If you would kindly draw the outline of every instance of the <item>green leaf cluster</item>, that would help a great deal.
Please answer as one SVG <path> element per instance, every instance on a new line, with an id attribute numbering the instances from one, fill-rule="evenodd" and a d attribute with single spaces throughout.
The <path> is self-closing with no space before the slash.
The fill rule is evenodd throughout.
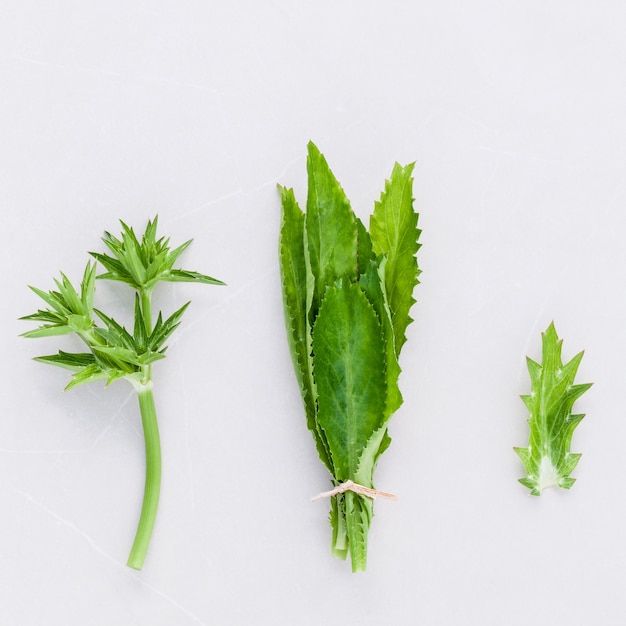
<path id="1" fill-rule="evenodd" d="M 370 218 L 369 231 L 354 213 L 344 192 L 317 147 L 309 142 L 307 163 L 308 185 L 306 213 L 298 206 L 293 190 L 278 186 L 282 203 L 282 219 L 279 250 L 285 318 L 290 349 L 305 408 L 307 424 L 313 435 L 319 456 L 329 471 L 335 485 L 351 480 L 366 487 L 373 487 L 373 473 L 377 460 L 391 442 L 387 430 L 389 419 L 403 401 L 397 382 L 400 372 L 398 360 L 411 319 L 409 314 L 419 273 L 416 256 L 420 231 L 417 227 L 418 215 L 413 209 L 412 178 L 413 164 L 405 166 L 395 165 Z M 332 498 L 330 519 L 333 530 L 332 553 L 344 560 L 350 553 L 353 571 L 363 571 L 366 565 L 367 535 L 373 512 L 371 498 L 348 491 Z"/>
<path id="2" fill-rule="evenodd" d="M 142 237 L 138 239 L 132 228 L 121 222 L 122 234 L 119 239 L 106 232 L 103 241 L 114 256 L 93 252 L 89 254 L 108 271 L 96 276 L 96 262 L 88 261 L 79 289 L 75 288 L 64 274 L 55 282 L 57 289 L 47 292 L 34 287 L 30 288 L 49 306 L 21 319 L 41 322 L 40 326 L 22 335 L 29 338 L 77 333 L 90 351 L 82 353 L 70 353 L 60 350 L 58 354 L 36 357 L 38 361 L 66 368 L 75 373 L 67 388 L 98 380 L 105 380 L 108 384 L 120 378 L 125 378 L 135 385 L 146 383 L 150 375 L 149 365 L 165 356 L 166 341 L 179 324 L 188 302 L 165 320 L 160 311 L 153 327 L 150 300 L 151 291 L 159 281 L 224 284 L 219 280 L 194 272 L 173 267 L 183 251 L 190 245 L 190 240 L 171 251 L 168 238 L 157 238 L 157 218 L 149 222 Z M 93 307 L 97 278 L 124 282 L 136 291 L 133 328 L 131 333 L 113 318 Z"/>
<path id="3" fill-rule="evenodd" d="M 49 306 L 45 309 L 39 309 L 36 313 L 26 316 L 20 319 L 42 322 L 41 326 L 22 335 L 29 338 L 63 335 L 75 332 L 82 333 L 90 331 L 93 326 L 92 317 L 96 275 L 96 264 L 89 262 L 85 269 L 80 290 L 76 290 L 67 277 L 63 273 L 60 280 L 55 279 L 57 290 L 45 292 L 31 285 L 30 289 L 35 293 Z"/>
<path id="4" fill-rule="evenodd" d="M 528 421 L 530 432 L 528 448 L 514 448 L 523 463 L 527 475 L 518 481 L 531 490 L 531 495 L 540 495 L 544 488 L 554 486 L 570 489 L 576 480 L 570 476 L 580 460 L 581 454 L 570 452 L 571 442 L 574 430 L 583 418 L 584 414 L 573 414 L 573 406 L 576 400 L 591 387 L 591 384 L 574 384 L 574 380 L 583 355 L 582 351 L 564 365 L 561 357 L 562 341 L 557 335 L 553 322 L 542 335 L 542 363 L 526 358 L 531 380 L 531 393 L 521 397 L 530 414 Z"/>
<path id="5" fill-rule="evenodd" d="M 192 271 L 173 268 L 181 253 L 193 242 L 189 240 L 171 251 L 168 238 L 157 238 L 157 217 L 148 223 L 141 240 L 138 239 L 133 229 L 121 221 L 122 233 L 120 239 L 106 232 L 103 241 L 113 256 L 95 252 L 89 253 L 106 268 L 107 272 L 97 277 L 124 282 L 141 293 L 150 293 L 158 281 L 177 282 L 196 282 L 205 284 L 224 285 L 220 280 Z"/>

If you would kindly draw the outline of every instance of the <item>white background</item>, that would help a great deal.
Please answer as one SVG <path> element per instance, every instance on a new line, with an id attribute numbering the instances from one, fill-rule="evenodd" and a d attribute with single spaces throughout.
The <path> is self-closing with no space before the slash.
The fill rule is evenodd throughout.
<path id="1" fill-rule="evenodd" d="M 0 11 L 0 175 L 2 298 L 0 466 L 0 624 L 23 626 L 326 624 L 487 625 L 623 624 L 626 599 L 626 416 L 621 392 L 626 374 L 626 214 L 626 6 L 621 2 L 545 1 L 541 2 L 201 1 L 108 0 L 104 2 L 5 0 Z M 306 141 L 317 142 L 361 217 L 366 219 L 394 162 L 415 162 L 415 197 L 423 231 L 419 262 L 423 271 L 401 364 L 404 405 L 391 422 L 392 445 L 378 464 L 377 487 L 399 494 L 399 502 L 376 502 L 367 573 L 358 575 L 329 555 L 328 502 L 309 503 L 310 496 L 330 486 L 306 425 L 285 339 L 277 258 L 280 209 L 275 183 L 292 186 L 304 201 Z M 85 386 L 62 394 L 68 373 L 30 361 L 33 356 L 79 347 L 69 339 L 26 340 L 16 336 L 33 325 L 16 320 L 41 305 L 26 284 L 48 289 L 61 269 L 76 281 L 105 229 L 117 233 L 119 217 L 141 230 L 156 213 L 174 244 L 194 238 L 180 265 L 224 279 L 228 288 L 163 284 L 155 297 L 167 314 L 191 298 L 192 302 L 165 360 L 154 367 L 163 450 L 163 482 L 159 515 L 144 571 L 126 568 L 143 490 L 143 443 L 138 408 L 127 384 Z M 540 358 L 540 334 L 554 319 L 567 358 L 586 348 L 577 381 L 597 383 L 576 405 L 587 416 L 574 435 L 573 451 L 583 452 L 574 489 L 532 498 L 518 482 L 523 467 L 511 447 L 527 443 L 526 411 L 518 395 L 530 390 L 524 355 Z M 130 292 L 115 283 L 98 283 L 98 306 L 126 320 L 131 312 Z"/>

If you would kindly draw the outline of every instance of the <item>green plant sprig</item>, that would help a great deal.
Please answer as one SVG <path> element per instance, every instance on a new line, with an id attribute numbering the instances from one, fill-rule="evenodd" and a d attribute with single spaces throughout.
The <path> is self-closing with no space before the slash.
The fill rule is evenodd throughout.
<path id="1" fill-rule="evenodd" d="M 561 358 L 562 340 L 558 337 L 553 322 L 542 335 L 542 362 L 538 363 L 527 357 L 527 365 L 531 380 L 531 393 L 521 397 L 530 414 L 528 421 L 530 431 L 528 447 L 524 448 L 519 447 L 513 448 L 522 461 L 527 475 L 518 481 L 531 490 L 531 495 L 539 496 L 544 489 L 552 486 L 570 489 L 577 480 L 570 476 L 581 458 L 581 454 L 570 452 L 571 442 L 574 430 L 584 417 L 584 414 L 572 414 L 574 402 L 590 388 L 593 384 L 574 384 L 574 380 L 584 352 L 579 353 L 564 365 Z"/>
<path id="2" fill-rule="evenodd" d="M 73 353 L 59 350 L 57 354 L 37 357 L 37 361 L 65 368 L 72 372 L 72 377 L 66 389 L 103 379 L 107 385 L 118 379 L 126 379 L 137 392 L 145 440 L 146 468 L 144 495 L 138 527 L 127 565 L 141 570 L 145 559 L 156 517 L 160 492 L 161 466 L 160 442 L 154 398 L 151 367 L 154 362 L 164 358 L 167 347 L 165 343 L 178 326 L 189 303 L 185 304 L 164 320 L 160 313 L 152 324 L 152 291 L 158 282 L 191 282 L 223 286 L 223 281 L 192 271 L 175 269 L 174 265 L 191 240 L 171 251 L 168 238 L 157 238 L 157 217 L 148 223 L 140 241 L 132 229 L 123 222 L 121 239 L 106 232 L 103 241 L 113 256 L 92 251 L 90 255 L 106 269 L 105 273 L 96 276 L 96 263 L 88 261 L 78 290 L 63 273 L 55 282 L 57 289 L 47 292 L 30 287 L 49 307 L 20 319 L 41 322 L 40 326 L 22 335 L 31 338 L 76 334 L 87 347 L 87 352 Z M 93 307 L 96 279 L 116 280 L 125 283 L 135 290 L 134 321 L 132 333 L 110 316 Z"/>
<path id="3" fill-rule="evenodd" d="M 396 164 L 370 219 L 369 232 L 352 210 L 343 190 L 317 147 L 309 142 L 307 159 L 308 189 L 306 214 L 298 206 L 292 189 L 279 187 L 282 203 L 282 218 L 279 251 L 287 334 L 295 371 L 304 402 L 307 425 L 312 433 L 319 456 L 331 475 L 335 489 L 331 493 L 332 555 L 344 559 L 350 554 L 353 571 L 362 571 L 366 567 L 368 531 L 373 513 L 372 498 L 362 494 L 373 488 L 373 472 L 378 459 L 392 441 L 387 433 L 389 418 L 403 404 L 398 382 L 400 371 L 398 358 L 406 337 L 405 331 L 410 321 L 409 310 L 415 301 L 412 295 L 419 273 L 416 256 L 420 231 L 417 227 L 418 215 L 413 209 L 412 178 L 413 164 L 404 167 Z M 345 490 L 340 486 L 353 483 L 366 489 L 358 493 L 352 489 Z"/>

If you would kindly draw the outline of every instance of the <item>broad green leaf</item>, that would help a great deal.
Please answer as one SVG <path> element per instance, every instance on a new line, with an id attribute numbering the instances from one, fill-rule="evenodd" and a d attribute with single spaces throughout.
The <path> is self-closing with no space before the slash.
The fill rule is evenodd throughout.
<path id="1" fill-rule="evenodd" d="M 293 190 L 280 187 L 282 206 L 282 220 L 279 244 L 279 250 L 285 320 L 289 346 L 296 375 L 304 402 L 307 426 L 313 435 L 320 458 L 332 474 L 332 467 L 326 441 L 316 422 L 315 386 L 313 381 L 310 351 L 310 331 L 306 315 L 307 306 L 306 287 L 307 283 L 304 244 L 304 216 L 295 199 Z"/>
<path id="2" fill-rule="evenodd" d="M 402 347 L 406 340 L 406 328 L 412 320 L 409 315 L 409 310 L 414 302 L 413 291 L 418 282 L 419 272 L 415 255 L 420 246 L 417 242 L 420 232 L 417 228 L 418 215 L 413 208 L 412 181 L 413 164 L 403 167 L 395 163 L 390 179 L 385 184 L 385 189 L 375 207 L 370 220 L 370 234 L 375 254 L 388 256 L 385 271 L 385 284 L 396 340 L 396 354 L 399 355 Z"/>
<path id="3" fill-rule="evenodd" d="M 531 490 L 531 495 L 540 495 L 543 489 L 552 486 L 570 488 L 576 480 L 569 476 L 579 461 L 581 455 L 569 452 L 573 431 L 583 418 L 583 414 L 572 414 L 573 405 L 578 398 L 591 387 L 591 384 L 574 384 L 574 380 L 583 355 L 582 351 L 564 365 L 561 358 L 562 341 L 558 338 L 553 322 L 542 336 L 542 360 L 541 364 L 527 358 L 528 368 L 531 380 L 531 395 L 521 396 L 530 414 L 528 422 L 530 431 L 528 448 L 514 448 L 523 463 L 527 476 L 519 481 Z"/>
<path id="4" fill-rule="evenodd" d="M 374 309 L 358 285 L 343 280 L 341 285 L 329 288 L 325 297 L 313 330 L 314 373 L 318 394 L 318 420 L 329 444 L 336 479 L 341 482 L 354 478 L 362 451 L 374 432 L 384 423 L 386 398 L 385 349 L 382 328 Z"/>
<path id="5" fill-rule="evenodd" d="M 313 143 L 309 143 L 307 164 L 308 180 L 307 210 L 305 220 L 305 227 L 311 272 L 314 278 L 312 305 L 309 315 L 312 324 L 316 315 L 327 287 L 333 285 L 338 279 L 357 280 L 357 221 L 344 192 L 329 167 L 324 157 Z"/>

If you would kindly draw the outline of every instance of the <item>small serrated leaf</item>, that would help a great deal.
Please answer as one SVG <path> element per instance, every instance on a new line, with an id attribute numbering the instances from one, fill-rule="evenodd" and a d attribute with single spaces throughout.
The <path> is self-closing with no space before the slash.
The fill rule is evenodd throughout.
<path id="1" fill-rule="evenodd" d="M 573 384 L 583 353 L 579 353 L 564 366 L 561 359 L 562 341 L 558 337 L 553 322 L 542 335 L 542 360 L 540 364 L 527 357 L 527 362 L 531 380 L 532 393 L 521 397 L 529 411 L 529 444 L 527 448 L 515 448 L 523 463 L 527 476 L 519 482 L 531 489 L 532 495 L 540 495 L 543 489 L 552 486 L 570 488 L 575 480 L 569 476 L 578 463 L 580 455 L 569 452 L 574 430 L 584 416 L 580 414 L 572 414 L 572 408 L 576 400 L 591 387 L 591 384 Z"/>

